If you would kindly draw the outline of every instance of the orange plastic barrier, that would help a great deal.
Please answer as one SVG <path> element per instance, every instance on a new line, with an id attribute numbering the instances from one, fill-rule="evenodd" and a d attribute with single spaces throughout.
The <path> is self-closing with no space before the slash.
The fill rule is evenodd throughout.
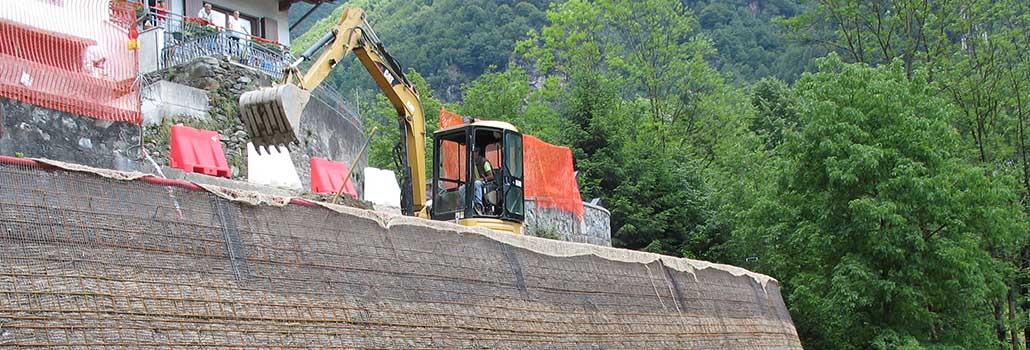
<path id="1" fill-rule="evenodd" d="M 555 208 L 576 214 L 581 221 L 585 211 L 575 175 L 572 153 L 570 148 L 550 144 L 530 135 L 523 134 L 523 164 L 525 172 L 525 198 L 534 200 L 537 207 L 548 208 Z M 464 171 L 463 164 L 455 159 L 444 159 L 443 170 L 446 177 L 455 178 Z M 463 124 L 462 116 L 442 108 L 440 116 L 440 128 Z M 444 145 L 444 152 L 460 152 L 456 145 Z"/>
<path id="2" fill-rule="evenodd" d="M 21 1 L 0 6 L 0 95 L 44 107 L 99 119 L 140 123 L 142 119 L 138 86 L 135 82 L 138 72 L 137 52 L 128 48 L 130 28 L 135 19 L 134 5 L 125 1 L 97 0 L 78 0 L 74 1 Z"/>
<path id="3" fill-rule="evenodd" d="M 448 110 L 444 107 L 442 107 L 440 112 L 439 121 L 439 126 L 441 129 L 457 125 L 463 124 L 464 122 L 463 117 L 456 113 L 452 112 Z"/>
<path id="4" fill-rule="evenodd" d="M 172 125 L 171 130 L 171 138 L 170 167 L 182 169 L 187 171 L 222 177 L 230 178 L 230 169 L 227 163 L 221 143 L 217 132 L 193 128 L 181 125 Z"/>
<path id="5" fill-rule="evenodd" d="M 348 166 L 342 163 L 318 157 L 311 157 L 310 161 L 311 169 L 311 191 L 318 193 L 336 193 L 344 182 L 344 178 L 348 172 Z M 352 180 L 347 179 L 343 192 L 349 194 L 356 198 L 359 197 Z"/>

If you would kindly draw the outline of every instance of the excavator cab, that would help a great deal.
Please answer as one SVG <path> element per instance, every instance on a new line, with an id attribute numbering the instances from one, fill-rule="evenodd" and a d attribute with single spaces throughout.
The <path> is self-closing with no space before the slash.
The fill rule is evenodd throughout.
<path id="1" fill-rule="evenodd" d="M 524 180 L 522 142 L 522 134 L 511 124 L 494 121 L 480 121 L 437 130 L 433 137 L 434 144 L 431 218 L 435 220 L 455 220 L 464 225 L 488 227 L 495 230 L 521 233 L 521 223 L 524 219 Z"/>

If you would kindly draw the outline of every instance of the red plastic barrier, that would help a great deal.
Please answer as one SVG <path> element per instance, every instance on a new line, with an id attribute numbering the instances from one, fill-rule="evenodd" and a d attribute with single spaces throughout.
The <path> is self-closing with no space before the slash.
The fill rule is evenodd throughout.
<path id="1" fill-rule="evenodd" d="M 339 191 L 340 187 L 344 182 L 344 178 L 348 172 L 348 167 L 343 163 L 317 157 L 311 157 L 310 163 L 311 167 L 311 191 L 318 193 L 334 193 Z M 344 192 L 357 198 L 358 195 L 353 182 L 347 179 Z"/>
<path id="2" fill-rule="evenodd" d="M 182 169 L 187 171 L 222 177 L 230 178 L 230 169 L 227 163 L 219 136 L 217 132 L 192 128 L 187 126 L 179 125 L 172 125 L 171 130 L 171 154 L 170 167 Z"/>
<path id="3" fill-rule="evenodd" d="M 534 200 L 536 205 L 543 208 L 556 208 L 576 214 L 578 218 L 582 219 L 585 211 L 575 176 L 572 153 L 570 148 L 550 144 L 530 135 L 523 134 L 523 164 L 525 172 L 525 198 Z M 446 177 L 457 178 L 464 173 L 463 158 L 444 159 L 443 169 Z M 463 118 L 457 114 L 442 108 L 440 116 L 440 128 L 463 124 Z M 444 153 L 464 152 L 453 145 L 445 145 Z M 500 157 L 487 153 L 492 162 Z"/>

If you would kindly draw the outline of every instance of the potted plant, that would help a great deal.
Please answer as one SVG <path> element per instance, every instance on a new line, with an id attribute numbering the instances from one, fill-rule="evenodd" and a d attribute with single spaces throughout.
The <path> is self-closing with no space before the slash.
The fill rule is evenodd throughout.
<path id="1" fill-rule="evenodd" d="M 277 53 L 282 52 L 283 45 L 275 41 L 270 40 L 262 37 L 252 36 L 252 43 L 259 45 L 267 49 Z"/>

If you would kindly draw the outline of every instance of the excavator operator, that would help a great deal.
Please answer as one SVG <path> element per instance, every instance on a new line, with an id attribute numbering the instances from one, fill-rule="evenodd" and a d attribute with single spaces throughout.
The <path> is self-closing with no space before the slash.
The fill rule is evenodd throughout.
<path id="1" fill-rule="evenodd" d="M 475 169 L 474 196 L 474 203 L 475 209 L 481 213 L 483 212 L 483 198 L 484 194 L 487 189 L 485 188 L 488 183 L 492 183 L 494 177 L 492 164 L 485 158 L 485 147 L 480 147 L 474 154 Z"/>

